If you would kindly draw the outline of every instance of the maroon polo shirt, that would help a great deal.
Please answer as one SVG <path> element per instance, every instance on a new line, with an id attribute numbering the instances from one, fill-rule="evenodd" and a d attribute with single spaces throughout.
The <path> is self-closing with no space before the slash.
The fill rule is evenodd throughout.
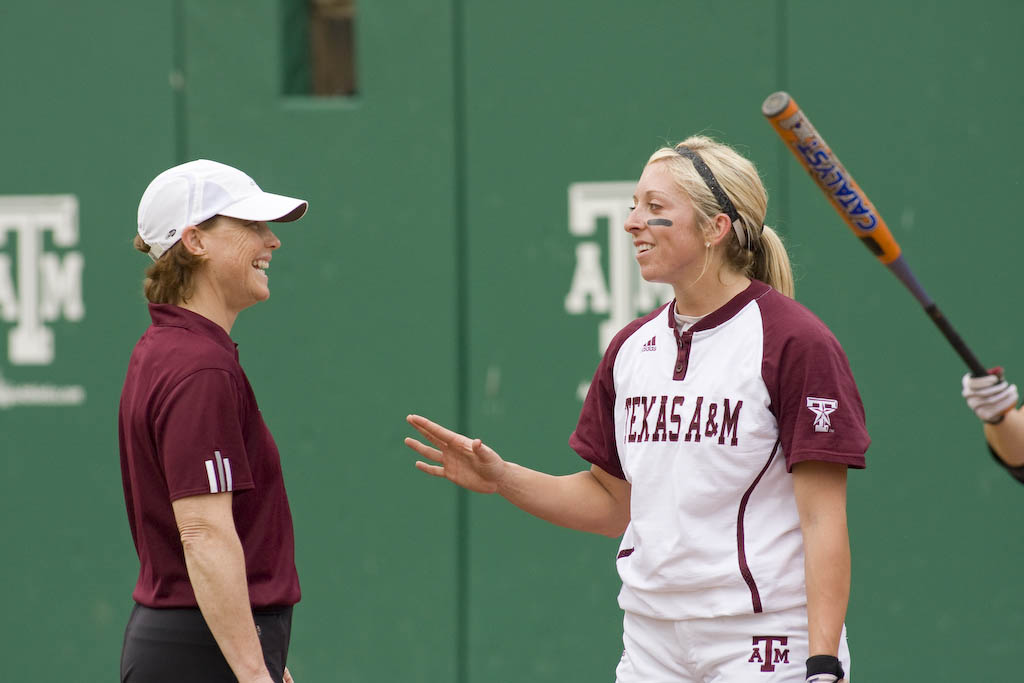
<path id="1" fill-rule="evenodd" d="M 140 571 L 133 597 L 139 604 L 159 608 L 196 606 L 171 502 L 187 496 L 233 492 L 232 506 L 234 521 L 244 552 L 251 606 L 294 605 L 301 597 L 294 561 L 293 527 L 277 447 L 263 420 L 248 379 L 239 364 L 236 345 L 220 326 L 199 315 L 174 305 L 149 304 L 152 323 L 137 344 L 131 356 L 121 398 L 119 416 L 119 440 L 123 484 L 129 524 L 140 562 Z"/>

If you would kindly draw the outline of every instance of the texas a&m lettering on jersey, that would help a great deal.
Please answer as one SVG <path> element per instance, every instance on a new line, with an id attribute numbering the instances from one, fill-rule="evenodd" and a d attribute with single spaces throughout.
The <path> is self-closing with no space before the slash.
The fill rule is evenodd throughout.
<path id="1" fill-rule="evenodd" d="M 862 405 L 843 350 L 824 324 L 797 302 L 756 281 L 729 302 L 688 326 L 670 303 L 626 325 L 613 337 L 594 376 L 569 443 L 583 459 L 631 485 L 630 521 L 621 541 L 616 566 L 624 584 L 618 602 L 624 610 L 654 619 L 675 620 L 780 611 L 806 604 L 804 558 L 799 516 L 793 500 L 792 466 L 809 459 L 863 468 L 868 439 Z M 787 651 L 776 641 L 759 652 L 763 663 L 775 666 L 775 650 Z"/>
<path id="2" fill-rule="evenodd" d="M 726 398 L 721 401 L 705 401 L 705 396 L 698 396 L 688 404 L 685 396 L 684 395 L 634 396 L 625 399 L 626 422 L 625 443 L 661 442 L 700 442 L 702 438 L 717 438 L 718 445 L 738 446 L 738 423 L 743 401 Z"/>

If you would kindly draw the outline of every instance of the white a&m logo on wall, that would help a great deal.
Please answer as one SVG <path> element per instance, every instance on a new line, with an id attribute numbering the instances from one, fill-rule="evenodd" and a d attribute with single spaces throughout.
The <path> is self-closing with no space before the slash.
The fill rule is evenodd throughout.
<path id="1" fill-rule="evenodd" d="M 574 183 L 569 186 L 569 230 L 572 235 L 582 238 L 575 247 L 575 266 L 569 291 L 565 299 L 565 312 L 575 315 L 595 313 L 608 316 L 597 326 L 597 351 L 602 354 L 616 333 L 633 319 L 654 310 L 657 306 L 672 299 L 673 293 L 670 285 L 645 282 L 641 277 L 632 240 L 624 228 L 632 203 L 632 194 L 636 186 L 635 181 L 622 182 L 604 182 Z M 582 401 L 590 382 L 586 378 L 579 386 L 578 393 Z"/>
<path id="2" fill-rule="evenodd" d="M 85 318 L 82 291 L 83 256 L 72 248 L 78 245 L 79 235 L 77 198 L 70 195 L 42 195 L 38 196 L 0 196 L 0 336 L 3 352 L 0 362 L 0 410 L 22 405 L 79 405 L 86 399 L 83 386 L 58 386 L 37 381 L 16 381 L 3 375 L 3 371 L 12 367 L 15 377 L 35 374 L 41 367 L 51 365 L 62 351 L 52 326 L 59 321 L 78 322 Z"/>

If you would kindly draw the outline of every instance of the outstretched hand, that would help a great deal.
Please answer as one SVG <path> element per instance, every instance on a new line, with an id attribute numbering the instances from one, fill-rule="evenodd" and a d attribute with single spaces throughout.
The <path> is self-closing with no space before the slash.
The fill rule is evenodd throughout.
<path id="1" fill-rule="evenodd" d="M 403 442 L 421 456 L 439 464 L 431 464 L 421 461 L 415 463 L 417 468 L 433 476 L 445 478 L 467 489 L 481 493 L 493 493 L 497 491 L 505 470 L 506 463 L 499 455 L 478 439 L 472 439 L 452 431 L 421 416 L 409 415 L 406 421 L 434 446 L 426 445 L 415 439 L 407 437 Z"/>

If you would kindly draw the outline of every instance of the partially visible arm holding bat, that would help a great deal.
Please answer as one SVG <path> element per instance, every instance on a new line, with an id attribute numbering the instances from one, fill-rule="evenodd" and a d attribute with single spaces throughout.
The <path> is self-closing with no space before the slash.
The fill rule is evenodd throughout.
<path id="1" fill-rule="evenodd" d="M 972 377 L 969 373 L 962 378 L 962 394 L 973 411 L 984 424 L 984 432 L 991 451 L 1016 479 L 1024 483 L 1024 410 L 1016 409 L 1019 396 L 1016 385 L 1009 384 L 1002 374 L 1001 369 L 996 368 L 984 377 Z"/>

